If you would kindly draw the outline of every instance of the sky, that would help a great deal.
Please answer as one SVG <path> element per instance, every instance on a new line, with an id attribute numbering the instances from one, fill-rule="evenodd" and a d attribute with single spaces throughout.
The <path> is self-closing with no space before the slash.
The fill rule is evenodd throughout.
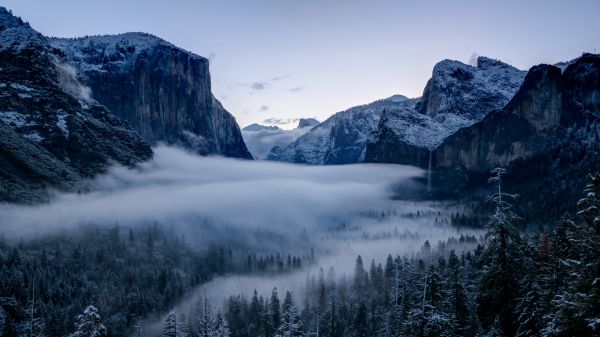
<path id="1" fill-rule="evenodd" d="M 52 0 L 0 0 L 0 4 L 30 23 L 35 29 L 48 36 L 69 37 L 139 31 L 154 34 L 182 48 L 209 58 L 213 93 L 235 117 L 242 127 L 251 123 L 282 124 L 283 128 L 292 128 L 298 117 L 314 117 L 322 121 L 336 112 L 397 94 L 413 97 L 420 96 L 435 64 L 444 59 L 453 59 L 468 63 L 478 55 L 499 59 L 522 69 L 541 63 L 553 63 L 573 59 L 583 52 L 600 52 L 600 20 L 596 17 L 600 10 L 600 1 L 558 1 L 552 0 L 508 1 L 463 1 L 305 0 L 297 1 L 275 0 L 172 0 Z"/>

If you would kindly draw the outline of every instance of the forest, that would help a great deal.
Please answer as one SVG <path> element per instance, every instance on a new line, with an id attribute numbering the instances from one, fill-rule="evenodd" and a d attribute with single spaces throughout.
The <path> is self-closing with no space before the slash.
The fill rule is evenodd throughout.
<path id="1" fill-rule="evenodd" d="M 305 294 L 300 296 L 274 288 L 270 294 L 258 294 L 255 290 L 252 296 L 235 295 L 226 300 L 224 313 L 212 311 L 207 300 L 199 301 L 189 313 L 180 315 L 178 320 L 173 311 L 165 323 L 163 336 L 230 336 L 234 337 L 323 336 L 339 337 L 346 336 L 474 336 L 496 337 L 503 336 L 599 336 L 600 325 L 600 175 L 590 176 L 575 217 L 566 214 L 550 229 L 524 234 L 517 229 L 520 217 L 514 213 L 510 198 L 515 196 L 500 191 L 492 195 L 496 210 L 486 224 L 487 231 L 475 251 L 458 254 L 453 250 L 444 249 L 444 244 L 434 249 L 427 241 L 415 256 L 390 256 L 384 261 L 371 261 L 369 268 L 358 255 L 352 277 L 338 279 L 333 268 L 326 273 L 321 269 L 318 277 L 307 281 Z"/>
<path id="2" fill-rule="evenodd" d="M 502 192 L 500 186 L 502 171 L 493 180 L 499 190 L 490 197 L 496 209 L 486 222 L 486 233 L 480 238 L 463 236 L 434 244 L 426 241 L 417 253 L 403 256 L 389 256 L 383 261 L 365 261 L 358 255 L 352 276 L 337 276 L 335 268 L 321 269 L 316 277 L 307 277 L 303 293 L 296 294 L 288 290 L 273 288 L 270 293 L 260 294 L 255 290 L 251 296 L 231 295 L 223 304 L 210 302 L 206 291 L 186 312 L 174 310 L 176 299 L 213 276 L 229 273 L 285 273 L 316 261 L 316 256 L 269 255 L 259 257 L 220 246 L 213 246 L 201 251 L 190 248 L 183 238 L 155 224 L 142 230 L 126 230 L 117 226 L 107 229 L 90 227 L 78 235 L 62 233 L 51 238 L 12 245 L 3 238 L 0 253 L 1 276 L 0 319 L 3 336 L 113 336 L 130 334 L 136 336 L 153 335 L 146 328 L 142 317 L 168 311 L 159 333 L 166 337 L 236 337 L 321 336 L 325 337 L 360 336 L 598 336 L 600 326 L 600 175 L 590 175 L 576 214 L 566 214 L 551 228 L 527 233 L 517 229 L 522 219 L 514 212 L 513 195 Z M 477 245 L 475 249 L 457 253 L 454 248 L 468 243 Z"/>
<path id="3" fill-rule="evenodd" d="M 125 335 L 144 318 L 167 310 L 194 287 L 216 276 L 231 273 L 281 273 L 300 268 L 303 263 L 310 263 L 310 256 L 305 257 L 279 254 L 260 256 L 220 245 L 211 245 L 202 250 L 184 241 L 184 237 L 157 223 L 145 227 L 128 229 L 116 225 L 111 228 L 89 226 L 75 233 L 61 232 L 51 236 L 15 244 L 6 239 L 0 239 L 0 336 L 65 336 L 75 332 L 79 318 L 101 313 L 103 325 L 110 336 Z"/>

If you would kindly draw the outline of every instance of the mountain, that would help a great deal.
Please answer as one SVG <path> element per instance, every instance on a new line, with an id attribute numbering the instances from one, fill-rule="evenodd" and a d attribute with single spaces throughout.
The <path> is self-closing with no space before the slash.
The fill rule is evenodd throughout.
<path id="1" fill-rule="evenodd" d="M 163 143 L 180 146 L 202 155 L 215 154 L 234 157 L 251 159 L 235 119 L 211 93 L 211 83 L 209 71 L 209 61 L 205 58 L 186 51 L 150 34 L 140 33 L 126 33 L 118 35 L 95 36 L 71 39 L 55 38 L 49 39 L 53 48 L 83 75 L 83 81 L 91 90 L 92 97 L 105 106 L 115 115 L 127 121 L 149 144 Z"/>
<path id="2" fill-rule="evenodd" d="M 296 128 L 292 130 L 285 130 L 275 126 L 267 126 L 256 124 L 252 124 L 242 129 L 242 135 L 247 146 L 252 155 L 256 159 L 267 159 L 268 156 L 273 148 L 277 148 L 284 147 L 290 144 L 313 128 L 314 126 L 320 124 L 317 120 L 312 118 L 304 119 L 301 118 Z"/>
<path id="3" fill-rule="evenodd" d="M 530 69 L 521 88 L 506 106 L 489 114 L 479 122 L 460 130 L 446 139 L 433 153 L 434 184 L 444 191 L 456 192 L 466 187 L 480 185 L 494 166 L 508 167 L 507 184 L 516 192 L 533 199 L 542 198 L 535 203 L 554 207 L 539 207 L 540 211 L 559 217 L 565 210 L 564 205 L 577 198 L 586 174 L 600 170 L 600 55 L 585 54 L 563 67 L 541 64 Z"/>
<path id="4" fill-rule="evenodd" d="M 317 120 L 313 118 L 300 118 L 298 124 L 297 128 L 313 127 L 321 123 Z"/>
<path id="5" fill-rule="evenodd" d="M 385 110 L 399 109 L 407 104 L 414 104 L 413 100 L 398 95 L 364 105 L 355 107 L 337 113 L 318 125 L 289 145 L 274 148 L 268 156 L 269 160 L 283 161 L 316 165 L 324 165 L 357 163 L 363 161 L 365 148 L 369 134 L 376 130 L 382 114 Z"/>
<path id="6" fill-rule="evenodd" d="M 242 131 L 252 131 L 271 130 L 280 130 L 280 128 L 276 126 L 268 126 L 262 125 L 255 123 L 253 123 L 243 128 Z"/>
<path id="7" fill-rule="evenodd" d="M 425 88 L 422 97 L 413 106 L 407 105 L 401 109 L 387 110 L 368 142 L 365 157 L 365 162 L 380 162 L 406 164 L 427 167 L 431 150 L 439 146 L 446 138 L 462 128 L 470 126 L 485 117 L 489 112 L 502 107 L 510 100 L 520 87 L 526 73 L 502 62 L 484 57 L 479 57 L 475 67 L 451 60 L 444 60 L 435 65 L 432 75 Z"/>
<path id="8" fill-rule="evenodd" d="M 153 157 L 151 148 L 126 122 L 114 116 L 103 106 L 89 98 L 89 89 L 80 83 L 75 69 L 53 50 L 46 38 L 4 8 L 0 7 L 0 201 L 42 201 L 47 195 L 46 188 L 72 188 L 81 179 L 91 177 L 102 172 L 114 162 L 130 166 Z"/>

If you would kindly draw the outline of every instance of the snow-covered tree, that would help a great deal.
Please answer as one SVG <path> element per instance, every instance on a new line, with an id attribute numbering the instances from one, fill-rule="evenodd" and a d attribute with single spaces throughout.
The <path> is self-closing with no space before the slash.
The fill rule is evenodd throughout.
<path id="1" fill-rule="evenodd" d="M 204 287 L 204 295 L 202 299 L 198 304 L 198 308 L 199 307 L 197 320 L 198 326 L 196 333 L 196 337 L 213 337 L 216 332 L 215 319 L 213 315 L 210 303 L 207 297 L 206 289 Z"/>
<path id="2" fill-rule="evenodd" d="M 171 310 L 167 316 L 165 320 L 163 330 L 162 337 L 178 337 L 178 320 L 176 314 L 174 310 Z"/>
<path id="3" fill-rule="evenodd" d="M 487 232 L 485 236 L 485 249 L 482 259 L 481 282 L 478 297 L 478 311 L 484 327 L 489 328 L 495 320 L 499 320 L 503 333 L 507 335 L 513 335 L 516 330 L 516 319 L 514 315 L 516 303 L 518 296 L 518 279 L 517 266 L 521 255 L 519 251 L 520 236 L 514 225 L 520 218 L 513 212 L 513 206 L 509 201 L 516 199 L 516 195 L 507 194 L 502 191 L 502 176 L 506 174 L 506 170 L 502 168 L 495 168 L 489 181 L 496 184 L 496 191 L 489 198 L 495 205 L 495 210 L 487 225 Z"/>
<path id="4" fill-rule="evenodd" d="M 230 336 L 230 332 L 229 327 L 227 322 L 223 317 L 221 313 L 222 312 L 218 312 L 214 322 L 215 328 L 215 334 L 211 337 L 228 337 Z"/>
<path id="5" fill-rule="evenodd" d="M 293 301 L 291 293 L 288 291 L 286 294 L 282 308 L 282 312 L 281 323 L 278 330 L 278 335 L 284 337 L 304 337 L 304 329 L 298 313 Z"/>
<path id="6" fill-rule="evenodd" d="M 280 326 L 281 320 L 281 310 L 280 303 L 278 295 L 278 291 L 276 287 L 272 290 L 270 301 L 269 311 L 269 315 L 271 319 L 271 324 L 275 329 Z"/>
<path id="7" fill-rule="evenodd" d="M 23 327 L 23 335 L 29 337 L 39 337 L 44 336 L 44 325 L 40 316 L 38 312 L 38 306 L 36 302 L 35 289 L 35 282 L 32 286 L 31 298 L 28 304 L 27 312 L 28 318 Z M 1 323 L 0 327 L 2 327 Z"/>
<path id="8" fill-rule="evenodd" d="M 74 337 L 99 337 L 107 335 L 107 331 L 103 324 L 102 324 L 100 315 L 98 314 L 98 310 L 92 305 L 88 305 L 85 309 L 83 313 L 77 317 L 76 322 L 76 331 L 69 336 Z"/>
<path id="9" fill-rule="evenodd" d="M 590 181 L 585 190 L 585 197 L 578 202 L 579 215 L 584 219 L 581 224 L 565 218 L 556 227 L 557 248 L 556 252 L 558 268 L 561 273 L 561 281 L 557 282 L 558 290 L 552 300 L 553 311 L 548 316 L 549 322 L 542 332 L 548 336 L 563 336 L 567 335 L 588 336 L 598 335 L 600 330 L 600 191 L 600 175 L 590 175 Z"/>

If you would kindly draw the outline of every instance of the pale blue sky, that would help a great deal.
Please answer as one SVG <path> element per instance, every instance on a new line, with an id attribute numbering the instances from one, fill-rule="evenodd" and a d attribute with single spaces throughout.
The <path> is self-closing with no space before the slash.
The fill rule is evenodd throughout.
<path id="1" fill-rule="evenodd" d="M 272 117 L 282 119 L 302 117 L 316 117 L 321 120 L 340 110 L 396 94 L 419 97 L 435 63 L 445 58 L 468 62 L 474 53 L 500 59 L 523 69 L 539 63 L 553 63 L 574 58 L 585 51 L 600 52 L 600 1 L 459 1 L 299 0 L 295 1 L 275 0 L 208 0 L 103 0 L 2 0 L 0 4 L 10 9 L 45 35 L 65 37 L 138 31 L 152 33 L 181 47 L 210 59 L 213 91 L 242 126 Z"/>

